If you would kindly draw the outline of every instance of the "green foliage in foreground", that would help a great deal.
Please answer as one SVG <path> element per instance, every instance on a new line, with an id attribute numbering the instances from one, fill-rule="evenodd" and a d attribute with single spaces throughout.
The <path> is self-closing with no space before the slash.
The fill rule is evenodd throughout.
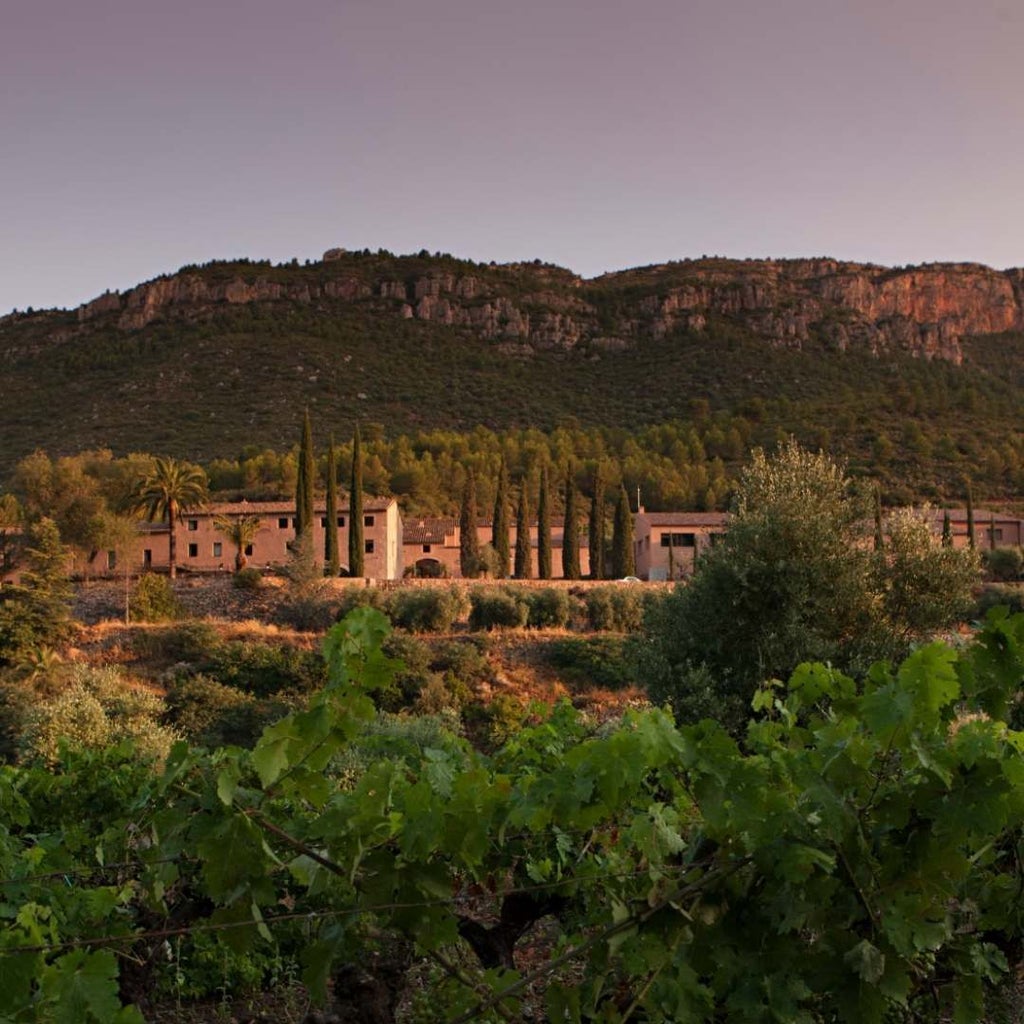
<path id="1" fill-rule="evenodd" d="M 879 663 L 859 682 L 821 665 L 802 664 L 788 682 L 759 691 L 742 745 L 712 721 L 678 728 L 663 710 L 629 715 L 617 726 L 593 734 L 568 706 L 516 734 L 490 758 L 436 737 L 391 734 L 384 757 L 374 761 L 366 729 L 376 721 L 370 692 L 389 685 L 397 666 L 380 649 L 388 628 L 380 613 L 362 608 L 333 630 L 324 645 L 329 681 L 308 707 L 267 728 L 254 751 L 174 749 L 159 776 L 113 753 L 69 760 L 56 773 L 8 768 L 0 772 L 0 922 L 0 1017 L 78 1021 L 140 1020 L 134 1009 L 120 1011 L 116 948 L 147 964 L 168 923 L 194 933 L 202 927 L 232 950 L 262 957 L 301 948 L 305 981 L 321 1000 L 336 964 L 363 958 L 369 941 L 414 942 L 422 955 L 452 969 L 431 990 L 431 1004 L 450 1021 L 517 1017 L 517 998 L 529 983 L 545 989 L 550 1018 L 560 1021 L 880 1022 L 887 1019 L 976 1021 L 1023 933 L 1024 736 L 1006 725 L 1024 670 L 1024 618 L 994 614 L 972 646 L 960 651 L 938 643 L 922 647 L 895 669 Z M 520 967 L 516 945 L 535 920 L 554 916 L 551 956 L 526 973 Z M 331 764 L 355 745 L 362 751 L 356 776 L 332 777 Z"/>

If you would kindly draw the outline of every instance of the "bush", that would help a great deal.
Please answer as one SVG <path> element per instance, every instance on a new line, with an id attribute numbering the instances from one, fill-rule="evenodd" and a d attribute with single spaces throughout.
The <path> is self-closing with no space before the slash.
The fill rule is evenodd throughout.
<path id="1" fill-rule="evenodd" d="M 395 625 L 411 632 L 448 632 L 456 621 L 466 612 L 465 598 L 461 590 L 453 587 L 423 589 L 415 588 L 397 592 L 392 602 L 392 620 Z"/>
<path id="2" fill-rule="evenodd" d="M 378 588 L 362 586 L 347 586 L 337 593 L 335 599 L 337 605 L 336 620 L 339 621 L 355 608 L 370 607 L 377 609 L 390 618 L 392 600 L 389 593 Z"/>
<path id="3" fill-rule="evenodd" d="M 205 675 L 196 675 L 178 680 L 169 688 L 166 698 L 165 721 L 181 732 L 194 744 L 213 748 L 231 745 L 252 747 L 266 725 L 279 718 L 289 710 L 288 703 L 281 701 L 258 700 L 253 695 L 223 684 Z"/>
<path id="4" fill-rule="evenodd" d="M 637 684 L 637 669 L 629 641 L 623 638 L 602 636 L 582 638 L 572 637 L 558 640 L 546 646 L 545 653 L 550 664 L 561 672 L 565 679 L 577 687 L 599 687 L 612 690 L 623 689 Z"/>
<path id="5" fill-rule="evenodd" d="M 211 624 L 200 621 L 190 621 L 177 626 L 135 632 L 132 639 L 132 647 L 136 654 L 152 658 L 161 658 L 172 662 L 205 663 L 220 644 L 220 640 L 216 630 Z"/>
<path id="6" fill-rule="evenodd" d="M 319 652 L 304 650 L 290 646 L 235 641 L 217 646 L 204 664 L 204 671 L 219 682 L 259 697 L 275 695 L 285 691 L 307 693 L 322 687 L 326 679 L 326 667 Z"/>
<path id="7" fill-rule="evenodd" d="M 1024 556 L 1019 548 L 998 548 L 982 551 L 982 562 L 985 573 L 992 580 L 1006 582 L 1019 579 L 1024 565 Z"/>
<path id="8" fill-rule="evenodd" d="M 233 584 L 236 588 L 244 590 L 258 590 L 262 585 L 262 573 L 257 567 L 246 567 L 236 572 L 232 579 Z"/>
<path id="9" fill-rule="evenodd" d="M 412 706 L 418 697 L 423 687 L 435 675 L 430 668 L 430 648 L 422 641 L 408 634 L 392 633 L 383 640 L 382 649 L 387 656 L 401 663 L 390 685 L 375 691 L 373 696 L 378 709 L 388 712 L 397 712 Z"/>
<path id="10" fill-rule="evenodd" d="M 150 622 L 174 620 L 182 617 L 183 609 L 178 601 L 169 578 L 155 573 L 149 573 L 142 576 L 131 592 L 129 600 L 130 616 L 132 620 Z"/>
<path id="11" fill-rule="evenodd" d="M 331 762 L 331 773 L 343 787 L 350 788 L 357 784 L 367 768 L 384 759 L 405 762 L 414 772 L 419 770 L 428 761 L 443 773 L 450 765 L 455 771 L 466 766 L 469 759 L 469 746 L 458 734 L 459 724 L 456 715 L 443 713 L 411 716 L 380 713 L 376 721 L 368 724 Z"/>
<path id="12" fill-rule="evenodd" d="M 1006 606 L 1012 615 L 1024 611 L 1024 586 L 987 584 L 983 587 L 976 601 L 972 617 L 976 619 L 983 619 L 991 608 L 1001 606 Z"/>
<path id="13" fill-rule="evenodd" d="M 162 700 L 152 693 L 132 687 L 116 668 L 73 667 L 69 686 L 55 697 L 35 704 L 25 717 L 21 745 L 21 760 L 56 763 L 62 744 L 74 750 L 97 750 L 129 739 L 143 759 L 162 760 L 177 736 L 159 723 L 165 709 Z"/>
<path id="14" fill-rule="evenodd" d="M 470 606 L 469 629 L 474 630 L 504 628 L 523 628 L 528 621 L 529 611 L 527 603 L 520 595 L 507 589 L 491 588 L 474 588 L 470 593 Z"/>
<path id="15" fill-rule="evenodd" d="M 302 632 L 326 632 L 342 615 L 339 598 L 331 589 L 318 586 L 310 586 L 290 592 L 279 601 L 272 614 L 272 620 L 276 624 Z"/>
<path id="16" fill-rule="evenodd" d="M 531 628 L 564 628 L 570 620 L 572 607 L 569 595 L 564 589 L 554 588 L 543 588 L 545 589 L 528 590 L 525 596 L 528 609 L 527 625 Z"/>
<path id="17" fill-rule="evenodd" d="M 638 631 L 643 624 L 646 602 L 651 599 L 646 597 L 642 588 L 619 585 L 605 586 L 586 590 L 584 597 L 588 624 L 591 629 L 597 631 L 632 632 Z"/>

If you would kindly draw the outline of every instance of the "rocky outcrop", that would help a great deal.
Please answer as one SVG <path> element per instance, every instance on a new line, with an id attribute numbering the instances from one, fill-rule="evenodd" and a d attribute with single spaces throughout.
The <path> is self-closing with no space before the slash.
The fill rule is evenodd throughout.
<path id="1" fill-rule="evenodd" d="M 755 333 L 780 346 L 802 347 L 815 340 L 842 351 L 854 344 L 866 346 L 876 353 L 900 349 L 928 358 L 941 358 L 960 363 L 963 337 L 1024 329 L 1024 270 L 1000 271 L 973 264 L 931 265 L 899 270 L 830 260 L 797 260 L 793 261 L 751 261 L 734 265 L 734 271 L 706 270 L 698 263 L 670 265 L 674 276 L 692 267 L 692 280 L 646 296 L 638 305 L 649 332 L 659 338 L 681 327 L 694 332 L 702 329 L 700 318 L 710 314 L 737 319 Z"/>
<path id="2" fill-rule="evenodd" d="M 83 326 L 103 317 L 112 320 L 123 330 L 137 330 L 162 317 L 199 315 L 222 305 L 291 301 L 309 305 L 327 300 L 376 303 L 384 313 L 467 329 L 509 351 L 528 353 L 533 349 L 611 349 L 668 337 L 680 331 L 699 335 L 714 319 L 735 322 L 775 346 L 797 348 L 815 345 L 838 351 L 861 346 L 877 354 L 897 350 L 960 363 L 964 336 L 1024 329 L 1024 270 L 997 271 L 977 264 L 940 264 L 895 269 L 823 259 L 805 260 L 687 261 L 621 272 L 585 281 L 560 268 L 530 264 L 478 266 L 474 274 L 440 270 L 406 276 L 368 276 L 349 253 L 330 249 L 320 266 L 287 274 L 243 276 L 217 281 L 191 270 L 145 283 L 126 293 L 108 292 L 76 311 Z M 394 258 L 395 270 L 402 271 L 402 259 Z"/>

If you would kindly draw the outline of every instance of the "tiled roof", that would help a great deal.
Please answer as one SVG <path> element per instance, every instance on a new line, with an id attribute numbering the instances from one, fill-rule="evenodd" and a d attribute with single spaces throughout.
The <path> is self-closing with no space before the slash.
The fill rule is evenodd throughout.
<path id="1" fill-rule="evenodd" d="M 636 517 L 638 522 L 645 522 L 651 526 L 692 526 L 725 527 L 729 519 L 728 514 L 719 512 L 687 512 L 648 512 L 638 513 Z"/>
<path id="2" fill-rule="evenodd" d="M 423 518 L 403 522 L 403 544 L 444 543 L 446 535 L 452 535 L 457 528 L 458 520 L 453 517 L 439 517 L 435 518 Z"/>
<path id="3" fill-rule="evenodd" d="M 194 518 L 198 515 L 262 515 L 267 516 L 294 515 L 296 510 L 295 501 L 250 501 L 212 503 L 189 514 Z M 366 496 L 363 503 L 363 512 L 384 512 L 395 502 L 395 498 L 385 498 Z M 348 496 L 339 496 L 338 511 L 340 515 L 348 514 Z M 314 507 L 315 514 L 323 515 L 326 511 L 326 501 L 317 501 Z"/>

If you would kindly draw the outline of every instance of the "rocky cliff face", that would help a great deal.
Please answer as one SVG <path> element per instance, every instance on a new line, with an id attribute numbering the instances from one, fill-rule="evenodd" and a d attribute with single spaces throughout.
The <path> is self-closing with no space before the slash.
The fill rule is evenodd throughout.
<path id="1" fill-rule="evenodd" d="M 797 348 L 815 345 L 838 350 L 860 345 L 877 354 L 901 349 L 923 357 L 962 361 L 962 338 L 972 335 L 1024 329 L 1024 270 L 997 271 L 976 264 L 939 264 L 897 269 L 829 260 L 689 261 L 620 272 L 585 281 L 559 268 L 532 265 L 478 266 L 471 274 L 429 270 L 403 276 L 403 258 L 393 259 L 392 273 L 369 275 L 356 258 L 341 250 L 332 250 L 313 268 L 298 268 L 284 280 L 254 271 L 212 283 L 201 271 L 180 273 L 143 284 L 125 293 L 108 292 L 77 310 L 80 324 L 110 320 L 124 330 L 135 330 L 161 319 L 207 315 L 223 305 L 289 302 L 315 305 L 331 301 L 374 303 L 386 314 L 463 327 L 512 351 L 625 347 L 678 332 L 702 333 L 714 317 L 739 324 L 774 345 Z"/>

